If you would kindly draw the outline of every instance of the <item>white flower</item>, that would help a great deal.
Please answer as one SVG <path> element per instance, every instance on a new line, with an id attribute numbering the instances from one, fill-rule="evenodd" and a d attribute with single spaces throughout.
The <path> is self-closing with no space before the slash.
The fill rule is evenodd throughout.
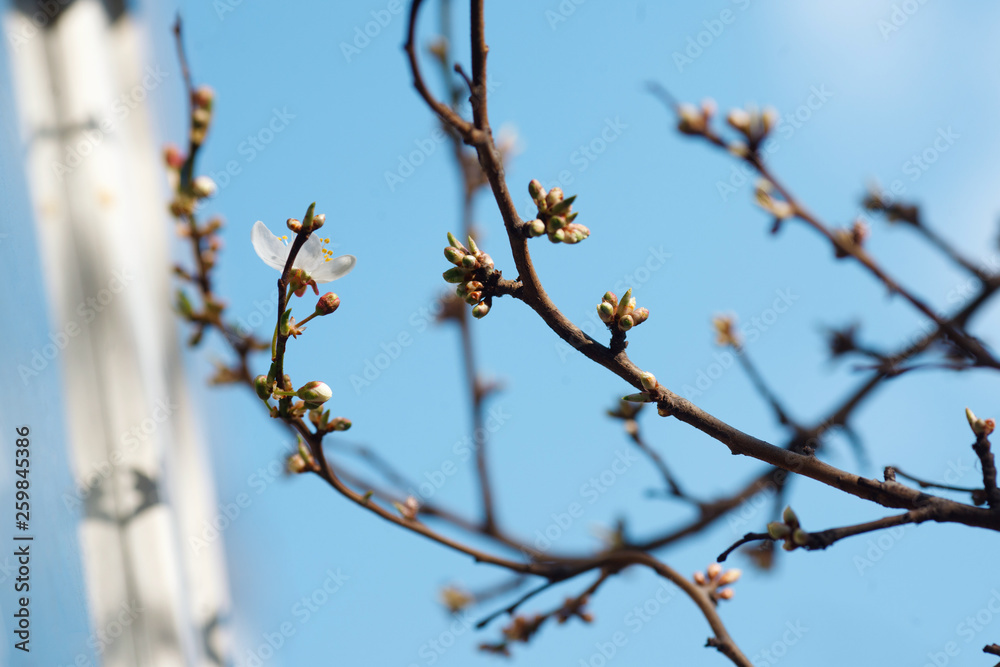
<path id="1" fill-rule="evenodd" d="M 351 271 L 355 266 L 356 258 L 352 255 L 333 256 L 331 252 L 323 246 L 330 241 L 313 233 L 300 249 L 294 261 L 293 268 L 298 269 L 307 274 L 315 283 L 326 283 L 342 277 Z M 269 266 L 283 272 L 291 246 L 286 244 L 269 230 L 263 222 L 257 221 L 252 228 L 251 239 L 256 254 Z"/>

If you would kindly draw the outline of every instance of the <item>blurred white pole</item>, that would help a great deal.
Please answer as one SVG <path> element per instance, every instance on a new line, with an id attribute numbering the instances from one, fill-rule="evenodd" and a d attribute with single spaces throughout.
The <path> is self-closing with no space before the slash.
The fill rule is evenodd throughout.
<path id="1" fill-rule="evenodd" d="M 50 363 L 59 363 L 64 381 L 69 446 L 77 489 L 64 489 L 65 510 L 80 515 L 80 538 L 93 628 L 100 662 L 108 667 L 127 667 L 228 664 L 229 641 L 224 632 L 229 603 L 222 548 L 218 540 L 193 550 L 182 536 L 198 534 L 214 518 L 216 505 L 207 456 L 186 398 L 170 301 L 168 241 L 163 170 L 151 130 L 149 103 L 158 87 L 179 71 L 174 63 L 147 64 L 139 44 L 140 31 L 120 2 L 93 0 L 45 0 L 36 4 L 23 1 L 6 13 L 4 30 L 11 63 L 49 307 L 62 352 Z"/>

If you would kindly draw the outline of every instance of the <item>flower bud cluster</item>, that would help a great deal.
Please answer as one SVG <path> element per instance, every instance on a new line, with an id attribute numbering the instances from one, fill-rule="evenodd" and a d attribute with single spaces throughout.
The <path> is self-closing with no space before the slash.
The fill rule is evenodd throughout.
<path id="1" fill-rule="evenodd" d="M 406 519 L 412 521 L 416 520 L 420 509 L 420 502 L 412 495 L 406 498 L 404 502 L 394 502 L 393 505 L 401 515 Z"/>
<path id="2" fill-rule="evenodd" d="M 806 545 L 809 540 L 809 534 L 801 528 L 798 518 L 794 511 L 788 505 L 783 512 L 781 521 L 770 522 L 767 526 L 768 535 L 775 540 L 784 540 L 783 549 L 790 551 Z"/>
<path id="3" fill-rule="evenodd" d="M 331 419 L 329 410 L 323 410 L 318 407 L 309 411 L 309 419 L 319 433 L 338 431 L 345 431 L 351 428 L 352 424 L 351 420 L 344 417 L 336 417 Z"/>
<path id="4" fill-rule="evenodd" d="M 732 347 L 739 350 L 742 344 L 742 338 L 737 328 L 736 320 L 735 316 L 729 315 L 721 315 L 713 318 L 712 323 L 716 333 L 716 343 L 721 346 L 726 347 Z"/>
<path id="5" fill-rule="evenodd" d="M 286 461 L 286 470 L 290 473 L 295 474 L 299 474 L 310 471 L 319 471 L 320 468 L 315 459 L 308 450 L 303 442 L 300 440 L 298 446 L 298 451 L 290 456 Z"/>
<path id="6" fill-rule="evenodd" d="M 678 124 L 678 130 L 683 134 L 698 136 L 706 134 L 712 119 L 716 112 L 717 108 L 715 101 L 707 97 L 699 107 L 689 103 L 682 103 L 677 106 Z"/>
<path id="7" fill-rule="evenodd" d="M 730 600 L 734 595 L 733 589 L 723 587 L 736 582 L 740 577 L 742 573 L 738 568 L 724 571 L 721 565 L 717 563 L 711 563 L 705 573 L 695 572 L 693 576 L 694 582 L 707 591 L 712 601 L 717 603 L 721 599 Z"/>
<path id="8" fill-rule="evenodd" d="M 192 145 L 199 146 L 204 142 L 212 117 L 212 110 L 214 99 L 214 91 L 209 86 L 202 86 L 192 92 L 192 109 L 190 139 Z"/>
<path id="9" fill-rule="evenodd" d="M 619 301 L 616 295 L 610 291 L 605 294 L 601 302 L 597 307 L 599 318 L 610 328 L 626 332 L 647 320 L 650 312 L 645 308 L 636 308 L 636 300 L 631 295 L 631 287 Z"/>
<path id="10" fill-rule="evenodd" d="M 756 203 L 763 209 L 772 214 L 777 222 L 791 217 L 795 215 L 795 209 L 791 203 L 783 199 L 776 198 L 773 184 L 768 179 L 759 179 L 755 188 L 755 195 Z"/>
<path id="11" fill-rule="evenodd" d="M 459 241 L 453 234 L 448 233 L 449 246 L 444 249 L 445 258 L 456 266 L 442 273 L 445 281 L 457 285 L 456 294 L 472 307 L 472 315 L 478 319 L 483 317 L 490 311 L 490 304 L 484 291 L 486 286 L 479 278 L 485 279 L 494 269 L 494 262 L 488 254 L 480 250 L 472 237 L 468 237 L 468 248 Z"/>
<path id="12" fill-rule="evenodd" d="M 862 249 L 863 244 L 869 235 L 869 227 L 860 219 L 855 221 L 850 229 L 838 229 L 833 232 L 838 243 L 835 247 L 835 256 L 838 258 L 845 258 Z"/>
<path id="13" fill-rule="evenodd" d="M 992 419 L 983 419 L 977 418 L 975 414 L 967 407 L 965 411 L 970 426 L 976 436 L 989 436 L 995 429 L 995 421 Z"/>
<path id="14" fill-rule="evenodd" d="M 576 244 L 590 236 L 590 229 L 574 221 L 579 213 L 570 211 L 576 196 L 565 198 L 561 188 L 555 187 L 546 192 L 538 180 L 532 180 L 529 184 L 529 193 L 538 209 L 538 217 L 528 222 L 527 232 L 529 237 L 547 235 L 551 242 L 558 243 Z"/>
<path id="15" fill-rule="evenodd" d="M 778 123 L 778 114 L 776 110 L 770 107 L 766 107 L 762 111 L 751 105 L 746 109 L 732 109 L 727 116 L 727 123 L 745 137 L 747 141 L 749 153 L 755 153 L 758 147 Z M 738 148 L 734 150 L 734 146 L 730 146 L 730 151 L 738 154 Z"/>

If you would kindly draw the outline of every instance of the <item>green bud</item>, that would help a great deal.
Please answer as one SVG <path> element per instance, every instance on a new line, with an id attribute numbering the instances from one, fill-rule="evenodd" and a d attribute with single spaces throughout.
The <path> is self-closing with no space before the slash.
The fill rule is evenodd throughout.
<path id="1" fill-rule="evenodd" d="M 603 296 L 603 301 L 610 303 L 613 308 L 617 308 L 618 304 L 618 298 L 613 292 L 609 291 Z"/>
<path id="2" fill-rule="evenodd" d="M 808 543 L 809 537 L 809 533 L 800 528 L 794 530 L 792 534 L 792 540 L 796 546 L 804 546 Z"/>
<path id="3" fill-rule="evenodd" d="M 290 318 L 292 310 L 291 308 L 288 308 L 283 314 L 281 318 L 279 327 L 279 331 L 281 335 L 286 336 L 289 334 L 289 330 Z"/>
<path id="4" fill-rule="evenodd" d="M 464 257 L 464 253 L 458 249 L 452 246 L 449 246 L 444 249 L 445 258 L 450 262 L 456 265 L 460 265 Z"/>
<path id="5" fill-rule="evenodd" d="M 478 267 L 478 262 L 475 256 L 467 254 L 462 257 L 461 264 L 462 267 L 469 270 L 473 270 Z"/>
<path id="6" fill-rule="evenodd" d="M 767 531 L 770 537 L 776 540 L 783 540 L 791 534 L 791 529 L 784 523 L 776 521 L 767 524 Z"/>
<path id="7" fill-rule="evenodd" d="M 476 319 L 480 319 L 486 316 L 490 310 L 490 306 L 484 301 L 472 308 L 472 314 Z"/>
<path id="8" fill-rule="evenodd" d="M 633 328 L 634 324 L 633 319 L 631 315 L 626 315 L 618 319 L 618 327 L 622 332 L 626 332 Z"/>
<path id="9" fill-rule="evenodd" d="M 784 522 L 790 526 L 797 526 L 799 523 L 797 516 L 790 506 L 786 506 L 785 510 L 783 511 L 782 518 Z"/>
<path id="10" fill-rule="evenodd" d="M 630 312 L 629 304 L 631 297 L 632 290 L 629 288 L 618 304 L 616 312 L 616 317 L 621 318 Z"/>
<path id="11" fill-rule="evenodd" d="M 546 193 L 541 184 L 538 180 L 534 179 L 529 182 L 528 189 L 530 195 L 535 202 L 538 203 L 544 200 Z"/>
<path id="12" fill-rule="evenodd" d="M 470 234 L 468 237 L 469 246 L 468 246 L 472 254 L 478 254 L 481 252 L 476 243 L 473 237 Z"/>
<path id="13" fill-rule="evenodd" d="M 453 247 L 464 252 L 467 250 L 456 237 L 449 231 L 447 235 L 450 245 Z"/>
<path id="14" fill-rule="evenodd" d="M 566 235 L 563 229 L 556 229 L 554 232 L 550 233 L 549 238 L 553 243 L 562 242 L 565 240 Z"/>
<path id="15" fill-rule="evenodd" d="M 563 193 L 562 189 L 558 187 L 554 187 L 549 191 L 545 197 L 545 204 L 549 207 L 554 206 L 563 200 Z"/>
<path id="16" fill-rule="evenodd" d="M 177 290 L 177 308 L 180 313 L 186 317 L 191 317 L 193 313 L 193 307 L 186 293 L 182 290 Z"/>
<path id="17" fill-rule="evenodd" d="M 550 217 L 548 223 L 548 227 L 549 231 L 553 231 L 561 229 L 565 227 L 567 222 L 564 216 L 555 215 Z"/>
<path id="18" fill-rule="evenodd" d="M 271 388 L 267 376 L 263 375 L 259 375 L 254 378 L 253 383 L 254 389 L 259 398 L 265 401 L 271 397 Z"/>
<path id="19" fill-rule="evenodd" d="M 560 201 L 552 207 L 551 212 L 554 215 L 561 215 L 568 212 L 576 198 L 576 195 L 575 195 Z"/>
<path id="20" fill-rule="evenodd" d="M 316 204 L 313 201 L 309 206 L 307 210 L 306 214 L 302 221 L 301 228 L 308 231 L 313 229 L 313 220 L 315 213 L 314 213 Z"/>
<path id="21" fill-rule="evenodd" d="M 469 272 L 465 269 L 460 267 L 456 267 L 446 271 L 442 274 L 445 281 L 449 283 L 457 284 L 467 281 Z"/>
<path id="22" fill-rule="evenodd" d="M 646 393 L 637 393 L 623 396 L 621 400 L 637 403 L 647 403 L 652 402 L 655 400 Z"/>
<path id="23" fill-rule="evenodd" d="M 328 430 L 339 431 L 345 431 L 351 428 L 352 424 L 351 420 L 343 417 L 338 417 L 329 421 L 328 426 Z"/>
<path id="24" fill-rule="evenodd" d="M 529 222 L 529 235 L 533 237 L 540 236 L 545 233 L 546 229 L 545 225 L 540 219 L 536 219 Z"/>

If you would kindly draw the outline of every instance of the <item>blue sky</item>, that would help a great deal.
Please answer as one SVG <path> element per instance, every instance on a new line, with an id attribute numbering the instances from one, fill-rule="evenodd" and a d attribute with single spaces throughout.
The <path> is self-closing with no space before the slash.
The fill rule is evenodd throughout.
<path id="1" fill-rule="evenodd" d="M 745 431 L 780 444 L 785 435 L 744 375 L 714 347 L 710 319 L 719 311 L 762 322 L 747 350 L 796 419 L 818 420 L 863 377 L 827 360 L 821 328 L 858 320 L 865 340 L 891 347 L 912 336 L 922 320 L 855 266 L 837 260 L 814 233 L 790 224 L 775 238 L 729 157 L 677 134 L 665 109 L 643 87 L 655 79 L 683 100 L 716 99 L 722 110 L 749 103 L 771 104 L 786 118 L 772 165 L 798 195 L 831 225 L 851 222 L 868 181 L 900 182 L 931 224 L 973 258 L 997 266 L 998 92 L 997 6 L 980 2 L 963 12 L 943 2 L 560 2 L 492 2 L 487 9 L 492 122 L 515 129 L 522 149 L 506 172 L 522 213 L 528 213 L 527 182 L 561 183 L 593 235 L 575 247 L 532 242 L 533 259 L 551 298 L 578 324 L 591 322 L 602 293 L 629 284 L 651 318 L 629 336 L 631 357 L 673 391 L 695 387 L 694 403 Z M 331 409 L 355 422 L 343 441 L 372 447 L 416 479 L 429 479 L 452 462 L 461 469 L 433 497 L 471 514 L 477 507 L 470 465 L 459 452 L 469 427 L 456 330 L 432 325 L 447 232 L 459 230 L 459 181 L 434 119 L 412 89 L 401 49 L 406 19 L 393 2 L 220 2 L 139 3 L 151 61 L 172 73 L 150 99 L 162 141 L 184 137 L 183 99 L 169 29 L 175 10 L 183 14 L 194 77 L 217 90 L 217 114 L 199 167 L 221 186 L 210 207 L 227 218 L 218 284 L 235 319 L 271 321 L 274 273 L 253 255 L 248 236 L 256 219 L 277 231 L 315 200 L 338 252 L 357 255 L 358 268 L 334 286 L 343 306 L 289 345 L 287 368 L 295 381 L 324 380 L 335 390 Z M 222 535 L 228 560 L 237 664 L 245 666 L 275 632 L 287 635 L 266 665 L 493 665 L 475 646 L 498 637 L 500 622 L 480 633 L 446 616 L 435 597 L 444 583 L 484 589 L 505 575 L 375 519 L 314 479 L 270 475 L 292 444 L 245 391 L 204 387 L 220 344 L 187 355 L 190 386 L 210 438 L 220 504 L 247 492 L 253 501 Z M 787 664 L 925 664 L 937 653 L 954 649 L 948 664 L 979 664 L 981 645 L 1000 640 L 1000 619 L 987 608 L 999 588 L 993 535 L 950 526 L 926 525 L 847 540 L 824 552 L 788 554 L 771 574 L 756 571 L 739 555 L 730 562 L 746 572 L 721 614 L 748 657 L 778 645 Z M 502 298 L 474 328 L 480 366 L 506 388 L 489 403 L 497 427 L 489 445 L 501 522 L 528 539 L 551 528 L 574 501 L 586 508 L 555 540 L 557 550 L 595 548 L 594 529 L 627 515 L 632 536 L 651 535 L 692 516 L 688 507 L 645 496 L 658 477 L 643 460 L 630 465 L 592 502 L 582 488 L 630 449 L 619 425 L 603 415 L 628 386 L 581 356 L 564 353 L 555 335 L 523 304 Z M 997 382 L 987 374 L 925 372 L 886 384 L 855 416 L 872 465 L 862 469 L 841 437 L 824 454 L 833 464 L 874 477 L 889 463 L 938 480 L 953 470 L 957 485 L 978 484 L 963 409 L 997 415 Z M 593 600 L 594 624 L 548 627 L 529 645 L 514 648 L 518 665 L 600 665 L 600 649 L 619 631 L 628 639 L 607 664 L 726 664 L 703 647 L 708 626 L 680 594 L 637 623 L 634 609 L 655 600 L 661 581 L 635 569 L 607 584 Z M 694 492 L 708 499 L 735 489 L 763 468 L 682 424 L 645 414 L 643 432 Z M 941 310 L 955 308 L 969 279 L 902 229 L 875 222 L 869 248 L 890 272 Z M 790 499 L 807 529 L 880 518 L 887 511 L 806 480 L 793 481 Z M 764 502 L 659 555 L 682 573 L 702 569 L 739 536 L 772 520 Z M 483 246 L 509 278 L 515 274 L 497 208 L 486 193 L 475 202 Z M 584 577 L 538 598 L 523 610 L 547 609 L 586 586 Z M 457 8 L 455 53 L 467 64 L 466 11 Z M 989 342 L 998 318 L 992 308 L 972 328 Z M 332 578 L 340 587 L 313 608 L 302 604 Z M 419 31 L 426 45 L 437 28 L 433 2 Z M 380 18 L 377 35 L 355 43 L 358 33 Z M 776 298 L 789 308 L 772 320 Z M 933 165 L 913 159 L 931 150 Z"/>

